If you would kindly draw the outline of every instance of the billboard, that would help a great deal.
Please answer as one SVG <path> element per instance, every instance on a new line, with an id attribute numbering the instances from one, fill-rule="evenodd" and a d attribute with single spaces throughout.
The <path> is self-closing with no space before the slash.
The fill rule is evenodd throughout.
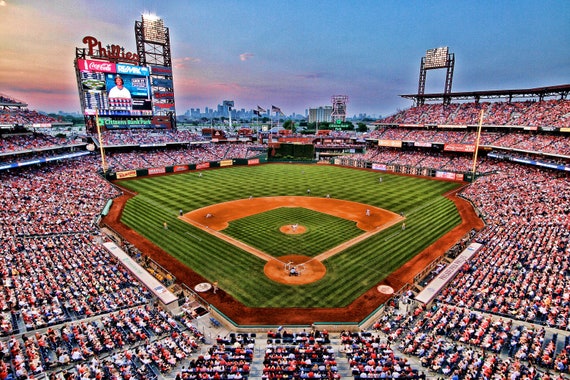
<path id="1" fill-rule="evenodd" d="M 84 107 L 84 115 L 94 115 L 97 110 L 100 116 L 153 116 L 150 85 L 150 72 L 149 68 L 141 66 L 88 59 L 78 59 L 77 63 L 80 81 L 80 89 Z"/>

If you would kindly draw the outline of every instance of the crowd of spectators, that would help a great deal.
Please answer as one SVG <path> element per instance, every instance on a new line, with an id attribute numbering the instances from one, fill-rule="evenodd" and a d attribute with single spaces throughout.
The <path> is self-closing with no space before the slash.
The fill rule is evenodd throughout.
<path id="1" fill-rule="evenodd" d="M 546 154 L 552 154 L 570 156 L 570 147 L 567 143 L 568 137 L 562 135 L 531 132 L 514 132 L 510 133 L 489 131 L 482 131 L 479 144 L 480 145 L 511 149 L 515 149 Z M 383 140 L 411 141 L 425 143 L 438 143 L 475 144 L 477 135 L 476 132 L 468 131 L 461 132 L 453 131 L 425 129 L 398 127 L 399 128 L 388 127 L 384 128 L 382 127 L 371 132 L 371 138 Z"/>
<path id="2" fill-rule="evenodd" d="M 146 145 L 176 143 L 185 143 L 201 141 L 209 141 L 210 139 L 198 133 L 187 130 L 155 130 L 133 129 L 131 130 L 105 131 L 101 133 L 101 138 L 105 146 L 140 145 Z M 93 139 L 99 141 L 98 135 L 93 135 Z"/>
<path id="3" fill-rule="evenodd" d="M 432 169 L 453 172 L 467 172 L 472 170 L 473 162 L 473 158 L 471 155 L 448 153 L 450 152 L 440 152 L 432 150 L 404 150 L 395 148 L 379 147 L 372 147 L 362 154 L 353 154 L 343 156 L 343 158 L 381 164 L 406 166 Z M 478 173 L 488 173 L 496 170 L 496 160 L 483 156 L 478 157 L 476 169 Z"/>
<path id="4" fill-rule="evenodd" d="M 343 331 L 340 333 L 341 345 L 341 350 L 347 357 L 351 370 L 352 375 L 356 379 L 373 378 L 381 378 L 394 379 L 398 378 L 407 379 L 426 379 L 425 373 L 420 373 L 417 368 L 413 368 L 408 359 L 395 353 L 387 341 L 380 338 L 380 336 L 371 332 L 357 332 Z"/>
<path id="5" fill-rule="evenodd" d="M 180 379 L 247 379 L 250 373 L 251 363 L 253 358 L 254 350 L 252 345 L 244 346 L 240 344 L 229 345 L 221 344 L 222 345 L 215 344 L 208 349 L 206 353 L 199 355 L 196 359 L 192 358 L 189 362 L 189 364 L 180 370 L 179 375 Z"/>
<path id="6" fill-rule="evenodd" d="M 168 373 L 178 370 L 180 379 L 248 378 L 256 341 L 241 337 L 221 338 L 199 355 L 195 353 L 205 342 L 204 335 L 193 324 L 194 315 L 188 310 L 176 319 L 153 304 L 149 292 L 100 245 L 103 239 L 95 220 L 108 200 L 120 194 L 118 190 L 96 174 L 100 163 L 95 155 L 74 160 L 2 172 L 0 210 L 0 356 L 0 379 L 22 380 L 46 374 L 55 380 L 125 378 L 149 379 L 154 371 Z M 346 355 L 354 378 L 423 378 L 410 359 L 415 357 L 427 371 L 463 379 L 480 378 L 547 379 L 546 371 L 568 374 L 570 340 L 565 332 L 570 330 L 570 186 L 569 175 L 483 158 L 484 172 L 492 172 L 465 189 L 461 195 L 473 202 L 485 219 L 487 226 L 474 236 L 484 247 L 437 296 L 434 308 L 418 307 L 406 315 L 388 312 L 375 325 L 376 332 L 340 333 L 341 351 Z M 339 378 L 338 367 L 328 331 L 294 332 L 269 330 L 261 378 Z M 215 144 L 203 143 L 181 149 L 145 150 L 108 155 L 112 167 L 127 169 L 250 157 L 252 144 L 234 143 Z M 379 162 L 450 169 L 468 167 L 471 161 L 460 155 L 377 147 L 353 158 Z M 486 140 L 524 150 L 570 149 L 561 136 L 493 133 Z M 381 138 L 432 139 L 465 143 L 473 137 L 472 133 L 386 128 Z M 503 107 L 523 121 L 528 107 L 544 120 L 560 110 L 558 105 L 530 104 L 527 108 Z M 10 151 L 34 146 L 36 135 L 0 139 L 0 149 Z M 447 120 L 453 116 L 468 120 L 475 112 L 465 105 L 451 111 L 434 107 L 432 117 Z M 112 135 L 123 143 L 138 138 L 133 134 L 125 139 Z"/>
<path id="7" fill-rule="evenodd" d="M 570 116 L 570 100 L 546 100 L 544 101 L 509 102 L 457 103 L 445 105 L 440 103 L 436 104 L 426 104 L 401 111 L 380 121 L 385 124 L 445 125 L 478 125 L 481 117 L 481 110 L 483 110 L 483 124 L 490 125 L 532 126 L 541 127 L 548 126 L 560 128 L 568 126 Z"/>
<path id="8" fill-rule="evenodd" d="M 464 191 L 463 195 L 471 200 L 485 217 L 488 226 L 475 238 L 484 244 L 479 254 L 438 297 L 440 301 L 494 313 L 506 315 L 512 318 L 543 324 L 565 330 L 570 326 L 570 180 L 563 172 L 560 176 L 537 169 L 502 163 L 497 174 L 482 178 Z"/>
<path id="9" fill-rule="evenodd" d="M 61 122 L 62 121 L 52 117 L 35 111 L 24 109 L 11 110 L 4 109 L 0 109 L 0 124 L 11 125 L 21 125 L 44 124 L 49 124 Z"/>
<path id="10" fill-rule="evenodd" d="M 496 173 L 482 178 L 464 190 L 462 195 L 472 201 L 485 218 L 487 226 L 473 237 L 484 245 L 471 261 L 463 265 L 458 274 L 437 296 L 434 306 L 426 310 L 423 304 L 406 313 L 399 313 L 394 307 L 373 327 L 386 335 L 388 343 L 396 344 L 401 353 L 418 358 L 423 367 L 432 372 L 458 379 L 492 378 L 541 379 L 554 378 L 547 373 L 569 374 L 570 335 L 563 333 L 570 330 L 570 181 L 567 175 L 501 162 L 496 164 Z"/>
<path id="11" fill-rule="evenodd" d="M 47 149 L 70 145 L 81 142 L 75 139 L 71 139 L 64 137 L 58 137 L 37 133 L 22 133 L 24 134 L 4 135 L 0 135 L 0 154 L 13 153 L 19 153 L 32 150 Z"/>
<path id="12" fill-rule="evenodd" d="M 335 356 L 335 351 L 332 346 L 323 344 L 316 342 L 311 343 L 307 341 L 294 344 L 284 345 L 269 343 L 265 350 L 262 379 L 281 379 L 285 378 L 298 379 L 340 379 L 337 362 Z"/>
<path id="13" fill-rule="evenodd" d="M 427 309 L 419 307 L 404 315 L 395 308 L 389 308 L 386 313 L 373 327 L 385 337 L 385 346 L 391 345 L 405 356 L 417 358 L 426 371 L 455 379 L 499 379 L 503 378 L 518 379 L 554 379 L 549 373 L 558 373 L 557 378 L 563 379 L 563 373 L 568 373 L 568 360 L 567 353 L 570 348 L 570 339 L 566 338 L 562 343 L 563 347 L 557 354 L 558 333 L 547 335 L 544 327 L 514 322 L 510 319 L 505 319 L 464 308 L 445 305 L 440 305 Z"/>
<path id="14" fill-rule="evenodd" d="M 3 103 L 11 105 L 14 104 L 14 105 L 23 103 L 7 95 L 0 94 L 0 103 Z"/>
<path id="15" fill-rule="evenodd" d="M 122 170 L 170 166 L 176 165 L 191 164 L 228 159 L 241 159 L 251 158 L 259 155 L 259 150 L 255 149 L 262 146 L 258 144 L 230 143 L 223 144 L 211 143 L 203 143 L 205 144 L 194 145 L 181 149 L 139 149 L 129 152 L 115 152 L 107 151 L 106 156 L 109 167 L 114 170 Z"/>
<path id="16" fill-rule="evenodd" d="M 93 223 L 95 218 L 104 206 L 108 199 L 113 198 L 120 193 L 109 183 L 102 180 L 96 173 L 99 165 L 96 157 L 56 163 L 47 166 L 24 168 L 8 173 L 2 173 L 0 207 L 4 216 L 0 219 L 0 239 L 46 234 L 97 231 L 97 226 Z"/>
<path id="17" fill-rule="evenodd" d="M 3 195 L 0 206 L 3 216 L 0 221 L 0 324 L 1 350 L 0 370 L 3 378 L 23 379 L 46 374 L 55 379 L 84 378 L 155 378 L 154 372 L 167 373 L 175 368 L 204 342 L 203 334 L 193 326 L 192 315 L 183 315 L 176 319 L 153 305 L 151 295 L 122 265 L 101 246 L 103 239 L 94 221 L 108 200 L 120 192 L 96 174 L 99 160 L 95 157 L 83 157 L 78 159 L 44 166 L 35 166 L 2 173 L 1 190 Z M 213 362 L 207 361 L 200 365 L 193 363 L 184 376 L 191 378 L 191 371 L 208 372 Z"/>

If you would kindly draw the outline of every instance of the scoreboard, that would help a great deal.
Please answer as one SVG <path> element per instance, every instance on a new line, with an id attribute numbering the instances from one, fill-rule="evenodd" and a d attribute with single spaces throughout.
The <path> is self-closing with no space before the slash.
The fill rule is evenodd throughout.
<path id="1" fill-rule="evenodd" d="M 448 57 L 448 47 L 442 47 L 438 48 L 432 49 L 427 50 L 425 58 L 425 69 L 434 69 L 447 67 Z"/>

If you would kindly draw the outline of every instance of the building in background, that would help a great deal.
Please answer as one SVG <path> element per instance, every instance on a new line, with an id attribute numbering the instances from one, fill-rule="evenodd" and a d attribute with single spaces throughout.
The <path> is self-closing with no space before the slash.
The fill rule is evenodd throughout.
<path id="1" fill-rule="evenodd" d="M 330 123 L 332 120 L 331 116 L 333 110 L 332 106 L 322 106 L 317 108 L 309 108 L 308 117 L 308 122 L 313 123 L 318 122 L 316 123 L 328 122 Z"/>

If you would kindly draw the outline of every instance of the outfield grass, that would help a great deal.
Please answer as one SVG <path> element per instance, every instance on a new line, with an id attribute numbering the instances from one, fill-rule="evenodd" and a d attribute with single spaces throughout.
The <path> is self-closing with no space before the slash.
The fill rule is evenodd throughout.
<path id="1" fill-rule="evenodd" d="M 246 305 L 252 307 L 344 307 L 462 221 L 453 203 L 441 195 L 459 186 L 460 184 L 324 165 L 268 164 L 250 167 L 242 166 L 204 171 L 201 178 L 196 172 L 123 181 L 119 184 L 139 194 L 128 202 L 123 213 L 122 221 L 211 281 L 218 281 L 221 288 Z M 274 282 L 263 275 L 264 261 L 178 219 L 179 210 L 186 212 L 217 203 L 248 197 L 297 195 L 304 196 L 310 187 L 312 196 L 324 196 L 329 193 L 331 197 L 369 204 L 406 215 L 406 230 L 402 232 L 399 224 L 355 245 L 323 262 L 328 270 L 326 276 L 315 283 L 297 286 L 290 286 Z M 351 222 L 305 209 L 290 209 L 282 208 L 232 222 L 225 232 L 275 256 L 300 253 L 290 251 L 296 249 L 308 256 L 314 256 L 361 233 Z M 305 222 L 311 231 L 302 239 L 278 232 L 278 225 Z M 170 228 L 166 231 L 162 228 L 165 220 Z"/>

